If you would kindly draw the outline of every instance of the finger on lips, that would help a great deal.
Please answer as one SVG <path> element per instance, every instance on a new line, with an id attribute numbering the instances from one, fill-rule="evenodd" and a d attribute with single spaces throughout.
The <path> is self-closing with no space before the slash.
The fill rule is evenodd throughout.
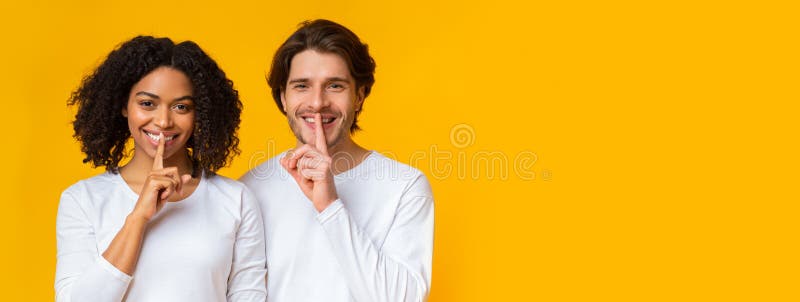
<path id="1" fill-rule="evenodd" d="M 316 132 L 315 136 L 316 140 L 315 147 L 324 154 L 327 154 L 327 143 L 324 132 L 324 127 L 323 129 L 321 114 L 316 112 L 315 116 L 315 120 Z"/>
<path id="2" fill-rule="evenodd" d="M 317 175 L 321 175 L 325 173 L 318 173 L 313 169 L 317 169 L 327 156 L 327 144 L 322 123 L 322 118 L 320 113 L 315 113 L 315 139 L 312 143 L 303 145 L 297 148 L 288 150 L 283 158 L 280 159 L 280 163 L 298 182 L 303 181 L 309 181 Z"/>
<path id="3" fill-rule="evenodd" d="M 163 169 L 163 156 L 165 145 L 165 139 L 163 133 L 159 133 L 159 141 L 155 156 L 154 155 L 153 170 L 156 170 Z"/>
<path id="4" fill-rule="evenodd" d="M 154 157 L 153 168 L 150 175 L 153 179 L 161 179 L 161 186 L 157 187 L 158 191 L 162 191 L 159 195 L 163 198 L 166 198 L 174 192 L 178 192 L 182 196 L 182 189 L 183 185 L 191 180 L 191 175 L 181 175 L 177 167 L 171 167 L 163 168 L 164 160 L 163 156 L 165 147 L 165 138 L 163 133 L 160 133 L 158 146 Z"/>

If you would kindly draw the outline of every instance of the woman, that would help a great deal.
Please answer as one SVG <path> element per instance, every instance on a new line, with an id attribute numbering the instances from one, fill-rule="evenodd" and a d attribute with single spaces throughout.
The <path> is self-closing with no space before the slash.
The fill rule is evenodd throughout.
<path id="1" fill-rule="evenodd" d="M 140 36 L 122 44 L 90 75 L 72 95 L 69 104 L 79 106 L 74 125 L 75 135 L 86 155 L 84 161 L 106 168 L 107 172 L 78 182 L 62 192 L 57 219 L 57 238 L 58 254 L 55 287 L 58 301 L 265 301 L 265 257 L 263 226 L 255 199 L 242 184 L 214 173 L 239 152 L 237 132 L 241 107 L 237 92 L 218 65 L 191 41 L 174 44 L 170 39 Z M 120 167 L 129 137 L 133 142 L 133 157 Z"/>

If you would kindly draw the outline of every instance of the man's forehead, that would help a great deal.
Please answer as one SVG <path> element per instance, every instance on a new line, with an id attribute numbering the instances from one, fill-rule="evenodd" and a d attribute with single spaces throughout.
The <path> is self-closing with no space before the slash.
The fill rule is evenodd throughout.
<path id="1" fill-rule="evenodd" d="M 353 78 L 346 62 L 342 57 L 334 53 L 328 53 L 318 52 L 314 50 L 306 50 L 299 53 L 292 58 L 289 73 L 289 81 L 306 80 L 306 81 L 315 80 L 339 80 L 352 81 Z"/>

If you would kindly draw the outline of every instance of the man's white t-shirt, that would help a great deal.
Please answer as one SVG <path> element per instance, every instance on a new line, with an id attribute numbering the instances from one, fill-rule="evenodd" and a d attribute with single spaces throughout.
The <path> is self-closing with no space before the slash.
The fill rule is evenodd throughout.
<path id="1" fill-rule="evenodd" d="M 319 214 L 295 181 L 279 163 L 282 154 L 256 167 L 242 177 L 241 181 L 253 191 L 260 203 L 266 228 L 268 301 L 325 301 L 336 302 L 425 301 L 430 288 L 434 222 L 433 199 L 430 186 L 425 176 L 416 169 L 388 158 L 376 152 L 372 152 L 363 162 L 350 170 L 335 176 L 335 184 L 339 199 Z"/>

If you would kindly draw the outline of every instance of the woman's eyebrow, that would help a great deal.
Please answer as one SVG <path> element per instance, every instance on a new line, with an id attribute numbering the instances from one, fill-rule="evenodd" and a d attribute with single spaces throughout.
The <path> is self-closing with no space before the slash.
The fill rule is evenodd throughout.
<path id="1" fill-rule="evenodd" d="M 135 94 L 136 96 L 143 95 L 151 97 L 151 98 L 160 99 L 160 97 L 158 95 L 151 93 L 143 91 L 140 91 Z"/>
<path id="2" fill-rule="evenodd" d="M 151 93 L 143 91 L 140 91 L 135 94 L 136 96 L 143 95 L 156 99 L 160 99 L 160 97 L 158 95 Z M 173 101 L 192 100 L 193 102 L 193 96 L 191 95 L 188 95 L 180 97 L 174 99 Z"/>

